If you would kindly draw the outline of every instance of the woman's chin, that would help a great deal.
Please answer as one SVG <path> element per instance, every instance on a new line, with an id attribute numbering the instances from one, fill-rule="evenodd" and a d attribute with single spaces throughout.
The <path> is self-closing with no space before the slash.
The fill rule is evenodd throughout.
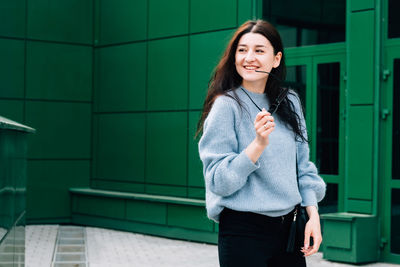
<path id="1" fill-rule="evenodd" d="M 262 82 L 266 82 L 267 77 L 255 77 L 252 75 L 243 75 L 242 78 L 244 82 L 253 83 Z"/>

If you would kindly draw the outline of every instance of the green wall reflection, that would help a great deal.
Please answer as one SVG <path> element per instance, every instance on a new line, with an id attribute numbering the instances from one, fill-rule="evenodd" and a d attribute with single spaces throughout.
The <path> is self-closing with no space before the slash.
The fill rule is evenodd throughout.
<path id="1" fill-rule="evenodd" d="M 34 132 L 34 130 L 0 116 L 0 266 L 24 266 L 25 252 L 25 224 L 26 190 L 26 168 L 27 146 L 27 133 Z"/>

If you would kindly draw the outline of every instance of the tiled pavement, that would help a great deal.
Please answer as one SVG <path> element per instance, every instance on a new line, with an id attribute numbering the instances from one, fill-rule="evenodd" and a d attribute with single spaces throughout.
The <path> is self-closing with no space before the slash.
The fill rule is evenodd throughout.
<path id="1" fill-rule="evenodd" d="M 49 266 L 60 267 L 132 267 L 218 267 L 217 247 L 213 245 L 176 240 L 100 228 L 50 225 L 26 226 L 26 267 L 45 267 Z M 330 262 L 322 259 L 322 253 L 317 254 L 307 258 L 307 267 L 343 267 L 352 265 Z M 400 265 L 377 263 L 361 266 L 388 267 L 400 267 Z"/>

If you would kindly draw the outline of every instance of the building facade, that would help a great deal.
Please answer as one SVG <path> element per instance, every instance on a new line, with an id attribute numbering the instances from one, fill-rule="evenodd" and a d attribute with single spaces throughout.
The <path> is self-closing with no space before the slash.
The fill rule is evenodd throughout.
<path id="1" fill-rule="evenodd" d="M 43 0 L 9 0 L 0 2 L 0 115 L 31 126 L 38 131 L 30 137 L 28 157 L 27 223 L 74 223 L 107 227 L 170 237 L 216 243 L 218 226 L 206 218 L 204 206 L 204 182 L 194 134 L 211 73 L 231 35 L 238 26 L 248 19 L 263 18 L 275 24 L 283 38 L 288 69 L 286 84 L 297 90 L 303 98 L 310 141 L 311 156 L 328 186 L 327 195 L 320 207 L 321 213 L 330 213 L 323 225 L 327 227 L 324 251 L 335 251 L 341 261 L 360 262 L 364 260 L 344 253 L 367 246 L 357 239 L 358 220 L 367 216 L 372 222 L 367 230 L 378 233 L 372 240 L 375 256 L 367 261 L 400 262 L 400 166 L 399 106 L 400 94 L 400 18 L 396 16 L 400 6 L 396 0 L 310 0 L 304 1 L 284 0 L 137 0 L 133 1 L 119 0 L 61 0 L 54 3 Z M 343 242 L 329 238 L 333 230 Z"/>

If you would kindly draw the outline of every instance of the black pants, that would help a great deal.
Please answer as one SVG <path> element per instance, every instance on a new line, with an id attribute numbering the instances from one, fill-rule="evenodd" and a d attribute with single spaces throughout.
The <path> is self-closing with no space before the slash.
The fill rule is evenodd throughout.
<path id="1" fill-rule="evenodd" d="M 295 252 L 291 253 L 286 253 L 287 240 L 291 223 L 293 219 L 293 211 L 284 217 L 271 217 L 249 212 L 241 212 L 235 211 L 225 208 L 222 212 L 220 217 L 218 247 L 220 267 L 305 267 L 306 263 L 305 259 L 300 251 L 301 243 L 296 244 Z"/>

